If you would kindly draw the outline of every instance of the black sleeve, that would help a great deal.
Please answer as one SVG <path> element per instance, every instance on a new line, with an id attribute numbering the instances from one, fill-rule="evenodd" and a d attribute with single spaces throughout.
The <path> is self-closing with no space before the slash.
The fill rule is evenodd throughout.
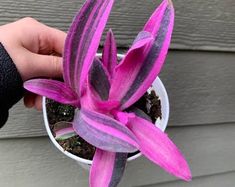
<path id="1" fill-rule="evenodd" d="M 8 110 L 16 103 L 22 98 L 24 89 L 23 88 L 23 82 L 21 77 L 16 67 L 11 58 L 1 43 L 0 44 L 0 128 L 4 125 L 7 120 L 8 116 Z"/>

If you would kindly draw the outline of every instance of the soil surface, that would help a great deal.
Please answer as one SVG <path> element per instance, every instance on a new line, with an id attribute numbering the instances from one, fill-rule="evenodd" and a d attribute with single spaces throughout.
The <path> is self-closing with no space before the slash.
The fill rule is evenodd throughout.
<path id="1" fill-rule="evenodd" d="M 145 112 L 148 116 L 150 116 L 153 123 L 155 123 L 155 122 L 158 118 L 162 119 L 161 106 L 161 102 L 159 98 L 156 94 L 155 91 L 152 90 L 150 93 L 145 93 L 145 95 L 138 100 L 134 105 L 136 107 L 140 109 Z"/>
<path id="2" fill-rule="evenodd" d="M 56 123 L 62 121 L 66 121 L 70 122 L 74 119 L 73 118 L 75 112 L 75 108 L 71 106 L 67 105 L 63 105 L 52 100 L 47 99 L 46 103 L 47 107 L 48 119 L 52 133 L 55 135 L 54 131 L 54 127 Z M 93 157 L 95 152 L 95 147 L 91 145 L 84 140 L 80 137 L 78 136 L 74 136 L 74 137 L 64 140 L 59 140 L 58 143 L 67 151 L 82 158 L 92 160 Z M 162 119 L 161 108 L 161 102 L 155 92 L 156 91 L 151 91 L 151 93 L 147 93 L 138 101 L 133 106 L 137 107 L 143 111 L 148 115 L 151 117 L 153 124 L 157 119 L 158 118 Z M 134 152 L 136 153 L 132 153 L 128 154 L 128 157 L 130 157 L 138 153 L 139 152 Z"/>

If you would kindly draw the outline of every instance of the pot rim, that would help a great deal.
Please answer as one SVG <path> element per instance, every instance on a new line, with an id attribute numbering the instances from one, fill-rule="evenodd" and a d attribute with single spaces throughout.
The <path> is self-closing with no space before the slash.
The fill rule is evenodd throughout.
<path id="1" fill-rule="evenodd" d="M 158 90 L 164 97 L 164 98 L 160 97 L 161 103 L 162 104 L 164 99 L 164 109 L 165 113 L 164 119 L 155 121 L 155 125 L 163 131 L 166 129 L 169 117 L 169 100 L 168 95 L 164 85 L 158 76 L 153 83 L 152 86 L 153 86 L 153 90 L 155 90 L 158 96 Z M 44 123 L 47 133 L 50 139 L 55 146 L 63 153 L 67 156 L 81 163 L 91 165 L 93 161 L 79 157 L 69 152 L 64 150 L 55 139 L 51 131 L 50 126 L 48 121 L 46 105 L 46 97 L 43 97 L 42 103 Z M 128 158 L 127 161 L 131 161 L 136 159 L 142 155 L 141 152 Z M 119 59 L 120 58 L 122 58 L 125 56 L 122 54 L 118 54 Z M 156 84 L 161 89 L 156 90 L 155 87 Z M 97 56 L 101 57 L 101 53 L 97 53 Z M 163 107 L 162 105 L 162 109 L 163 111 Z"/>

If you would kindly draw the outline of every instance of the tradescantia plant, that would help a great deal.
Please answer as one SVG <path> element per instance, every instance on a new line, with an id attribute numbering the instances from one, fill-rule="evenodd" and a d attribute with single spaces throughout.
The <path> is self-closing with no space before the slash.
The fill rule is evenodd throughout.
<path id="1" fill-rule="evenodd" d="M 151 85 L 159 73 L 164 62 L 170 42 L 174 23 L 174 9 L 171 0 L 164 0 L 150 18 L 143 29 L 138 35 L 125 56 L 118 65 L 117 52 L 115 40 L 111 30 L 108 33 L 103 52 L 102 59 L 97 58 L 96 54 L 104 28 L 114 2 L 114 0 L 87 0 L 79 12 L 75 17 L 70 29 L 66 40 L 63 59 L 63 74 L 64 82 L 42 79 L 29 80 L 23 85 L 27 90 L 54 100 L 64 104 L 70 104 L 80 110 L 75 114 L 73 122 L 63 124 L 64 128 L 57 131 L 56 138 L 64 138 L 77 134 L 96 148 L 90 173 L 90 187 L 112 187 L 117 186 L 123 174 L 127 159 L 127 153 L 133 152 L 138 150 L 151 161 L 160 166 L 169 173 L 187 181 L 191 180 L 191 174 L 187 163 L 180 152 L 167 135 L 148 121 L 148 117 L 141 111 L 131 106 L 144 94 Z"/>

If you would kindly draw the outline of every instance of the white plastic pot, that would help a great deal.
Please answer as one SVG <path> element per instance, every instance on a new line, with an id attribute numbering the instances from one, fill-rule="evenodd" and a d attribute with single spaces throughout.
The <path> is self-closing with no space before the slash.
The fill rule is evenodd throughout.
<path id="1" fill-rule="evenodd" d="M 167 93 L 165 88 L 163 84 L 159 78 L 157 77 L 155 81 L 153 82 L 152 86 L 153 87 L 149 89 L 149 91 L 153 89 L 159 97 L 161 101 L 161 105 L 162 119 L 160 120 L 158 119 L 155 123 L 155 125 L 163 131 L 166 129 L 169 117 L 169 101 Z M 54 145 L 65 155 L 75 160 L 80 165 L 84 168 L 87 169 L 89 169 L 92 162 L 91 160 L 84 159 L 72 154 L 69 152 L 64 150 L 55 139 L 50 129 L 50 128 L 47 115 L 46 103 L 46 99 L 47 98 L 43 97 L 43 111 L 44 123 L 46 128 L 47 134 L 48 132 L 49 137 Z M 129 157 L 127 161 L 131 161 L 134 160 L 142 155 L 143 154 L 139 153 L 131 157 Z M 118 55 L 119 58 L 123 58 L 123 55 Z M 97 56 L 100 56 L 100 54 L 97 54 Z"/>

